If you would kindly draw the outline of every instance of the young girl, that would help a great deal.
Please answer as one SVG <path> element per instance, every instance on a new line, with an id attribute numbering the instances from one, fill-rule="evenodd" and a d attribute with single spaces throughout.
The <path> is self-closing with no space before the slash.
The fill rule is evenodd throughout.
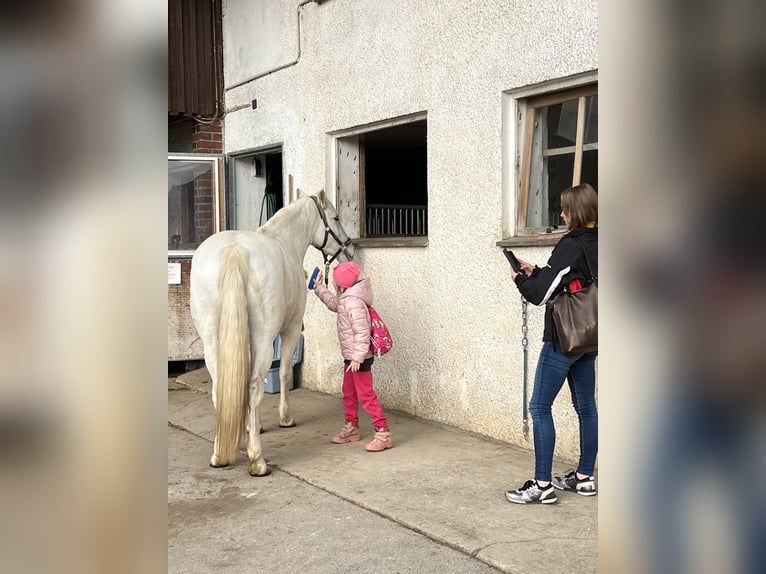
<path id="1" fill-rule="evenodd" d="M 372 418 L 375 434 L 373 438 L 365 447 L 366 451 L 375 452 L 382 451 L 393 447 L 387 422 L 373 387 L 372 366 L 374 359 L 369 349 L 370 345 L 371 324 L 367 305 L 372 305 L 372 290 L 369 278 L 358 280 L 362 268 L 355 262 L 342 262 L 333 269 L 333 280 L 337 289 L 337 296 L 333 295 L 323 284 L 323 273 L 319 274 L 315 282 L 314 292 L 330 310 L 337 313 L 337 330 L 344 360 L 343 403 L 345 414 L 345 425 L 338 434 L 332 437 L 332 442 L 340 444 L 359 441 L 361 437 L 359 431 L 358 405 L 360 401 L 364 409 Z"/>

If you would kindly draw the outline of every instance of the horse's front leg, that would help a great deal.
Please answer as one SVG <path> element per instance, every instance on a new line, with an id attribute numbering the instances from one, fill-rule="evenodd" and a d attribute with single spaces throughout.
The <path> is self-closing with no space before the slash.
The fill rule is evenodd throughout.
<path id="1" fill-rule="evenodd" d="M 249 406 L 247 420 L 248 435 L 247 450 L 249 461 L 248 471 L 251 476 L 265 476 L 271 473 L 263 454 L 259 430 L 261 429 L 260 408 L 264 392 L 264 380 L 267 367 L 272 357 L 268 356 L 269 362 L 263 366 L 259 360 L 253 376 L 250 382 L 249 395 Z"/>
<path id="2" fill-rule="evenodd" d="M 290 360 L 280 364 L 280 389 L 279 412 L 280 419 L 279 426 L 285 428 L 297 426 L 295 421 L 291 415 L 291 411 L 289 401 L 289 383 L 293 372 L 293 368 Z"/>

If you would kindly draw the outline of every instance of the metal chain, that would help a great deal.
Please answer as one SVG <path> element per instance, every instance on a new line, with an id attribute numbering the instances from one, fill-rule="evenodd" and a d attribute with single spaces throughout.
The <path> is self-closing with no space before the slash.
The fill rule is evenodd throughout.
<path id="1" fill-rule="evenodd" d="M 521 299 L 522 305 L 522 338 L 523 360 L 523 427 L 522 429 L 525 440 L 528 440 L 529 431 L 528 416 L 528 410 L 527 389 L 528 385 L 527 378 L 528 366 L 527 368 L 528 358 L 528 303 L 522 295 Z"/>
<path id="2" fill-rule="evenodd" d="M 522 304 L 522 346 L 525 351 L 527 350 L 528 342 L 527 334 L 528 332 L 528 302 L 523 297 L 521 298 Z"/>

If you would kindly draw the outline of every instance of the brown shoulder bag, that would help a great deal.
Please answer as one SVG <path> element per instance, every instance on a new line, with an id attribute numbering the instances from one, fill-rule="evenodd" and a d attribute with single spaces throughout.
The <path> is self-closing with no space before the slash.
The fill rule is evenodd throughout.
<path id="1" fill-rule="evenodd" d="M 568 355 L 574 355 L 598 350 L 598 277 L 593 274 L 589 259 L 584 245 L 580 238 L 576 238 L 582 248 L 588 268 L 589 278 L 585 287 L 578 291 L 570 291 L 568 285 L 551 303 L 552 313 L 561 352 Z"/>

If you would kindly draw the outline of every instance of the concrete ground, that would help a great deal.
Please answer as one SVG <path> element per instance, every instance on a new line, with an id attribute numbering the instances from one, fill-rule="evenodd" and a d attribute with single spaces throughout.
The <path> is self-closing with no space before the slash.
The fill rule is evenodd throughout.
<path id="1" fill-rule="evenodd" d="M 559 502 L 552 505 L 517 505 L 506 502 L 503 491 L 519 486 L 534 473 L 534 453 L 528 450 L 404 414 L 387 411 L 395 448 L 379 453 L 366 453 L 363 445 L 371 435 L 370 417 L 361 413 L 362 442 L 336 446 L 328 439 L 344 424 L 340 398 L 299 388 L 289 393 L 296 428 L 278 428 L 278 395 L 265 395 L 262 420 L 264 454 L 273 471 L 268 477 L 254 478 L 248 475 L 246 453 L 231 467 L 216 469 L 208 467 L 214 433 L 214 416 L 207 370 L 201 369 L 168 380 L 168 572 L 187 573 L 225 572 L 380 573 L 508 573 L 597 572 L 597 498 L 557 491 Z M 574 468 L 573 461 L 554 460 L 554 473 Z"/>

